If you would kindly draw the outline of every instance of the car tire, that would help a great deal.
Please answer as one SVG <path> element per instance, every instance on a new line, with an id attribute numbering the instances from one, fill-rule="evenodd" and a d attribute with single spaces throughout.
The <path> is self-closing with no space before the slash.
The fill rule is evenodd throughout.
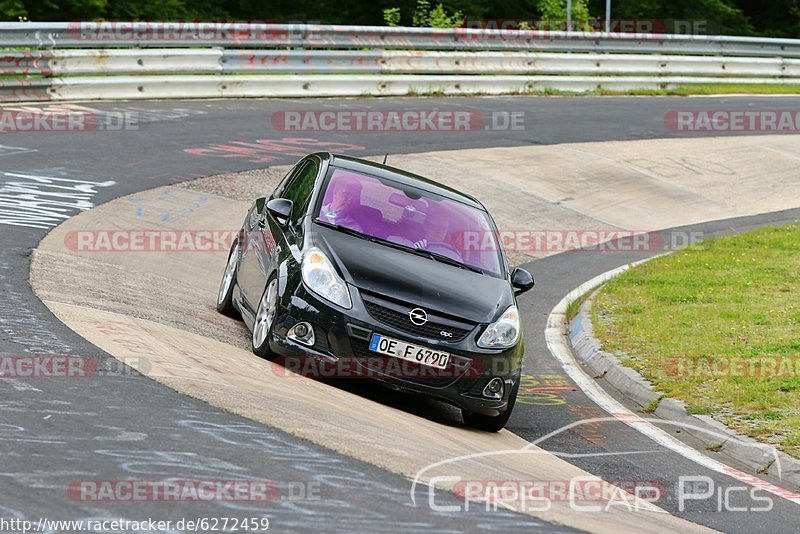
<path id="1" fill-rule="evenodd" d="M 515 404 L 520 382 L 520 378 L 518 375 L 509 397 L 509 401 L 507 409 L 499 415 L 495 416 L 489 416 L 472 413 L 462 409 L 462 417 L 466 426 L 475 429 L 490 432 L 498 432 L 505 427 L 512 413 Z"/>
<path id="2" fill-rule="evenodd" d="M 271 351 L 269 344 L 272 334 L 275 318 L 278 312 L 278 282 L 277 277 L 273 274 L 268 280 L 264 291 L 259 301 L 254 320 L 251 341 L 252 352 L 261 357 L 270 360 L 277 355 Z"/>
<path id="3" fill-rule="evenodd" d="M 239 255 L 240 248 L 237 240 L 235 240 L 230 251 L 218 293 L 216 308 L 219 313 L 232 318 L 241 318 L 240 314 L 233 304 L 233 293 L 237 283 L 237 275 Z"/>

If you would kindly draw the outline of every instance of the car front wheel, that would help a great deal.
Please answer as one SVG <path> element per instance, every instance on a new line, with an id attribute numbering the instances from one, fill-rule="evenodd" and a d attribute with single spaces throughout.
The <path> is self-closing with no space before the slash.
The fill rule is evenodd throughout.
<path id="1" fill-rule="evenodd" d="M 237 267 L 239 256 L 239 250 L 238 241 L 234 241 L 233 245 L 229 254 L 225 270 L 219 288 L 216 307 L 218 312 L 229 317 L 237 318 L 240 314 L 235 308 L 232 300 L 234 288 L 237 282 Z"/>
<path id="2" fill-rule="evenodd" d="M 252 339 L 251 344 L 253 353 L 261 357 L 268 359 L 272 359 L 276 355 L 269 349 L 269 342 L 272 335 L 272 330 L 278 307 L 278 281 L 274 274 L 269 280 L 259 303 L 253 326 Z"/>

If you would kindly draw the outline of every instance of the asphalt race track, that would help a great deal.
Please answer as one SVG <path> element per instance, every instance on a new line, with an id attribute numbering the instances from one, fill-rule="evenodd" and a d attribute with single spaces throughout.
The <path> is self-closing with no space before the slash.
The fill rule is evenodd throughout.
<path id="1" fill-rule="evenodd" d="M 321 150 L 364 155 L 405 154 L 435 150 L 695 136 L 709 135 L 677 133 L 665 127 L 664 116 L 673 110 L 754 109 L 797 109 L 800 98 L 504 98 L 265 100 L 110 103 L 83 104 L 93 109 L 139 116 L 138 129 L 67 132 L 18 132 L 0 134 L 0 268 L 3 299 L 0 303 L 0 354 L 81 354 L 99 359 L 99 376 L 84 380 L 0 379 L 3 431 L 0 437 L 0 517 L 67 519 L 112 517 L 161 518 L 268 515 L 273 528 L 280 531 L 455 532 L 497 529 L 551 532 L 560 528 L 527 515 L 472 507 L 469 512 L 436 512 L 424 504 L 414 507 L 409 500 L 410 483 L 405 478 L 179 394 L 124 367 L 61 324 L 36 297 L 28 284 L 30 253 L 53 226 L 70 215 L 132 193 L 216 174 L 290 164 L 306 153 Z M 676 516 L 724 532 L 797 532 L 798 505 L 776 498 L 769 513 L 752 513 L 753 500 L 739 494 L 733 499 L 742 511 L 720 506 L 715 499 L 694 503 L 682 511 L 673 496 L 679 476 L 711 477 L 718 492 L 739 485 L 733 479 L 713 473 L 655 443 L 624 424 L 613 422 L 561 431 L 538 445 L 607 481 L 652 481 L 666 487 L 668 497 L 657 504 Z M 656 253 L 592 254 L 572 251 L 528 263 L 538 287 L 520 299 L 527 342 L 524 372 L 560 383 L 558 396 L 543 395 L 518 404 L 507 429 L 531 442 L 574 422 L 606 415 L 573 384 L 548 351 L 543 334 L 547 316 L 558 301 L 572 289 L 602 272 Z M 128 479 L 269 479 L 285 487 L 297 481 L 317 481 L 320 498 L 279 499 L 266 506 L 232 502 L 198 503 L 140 503 L 76 502 L 66 489 L 72 481 Z M 448 109 L 475 111 L 486 117 L 524 113 L 524 127 L 436 133 L 392 132 L 372 133 L 275 131 L 269 115 L 282 110 L 353 110 Z M 61 184 L 80 185 L 80 195 L 59 198 L 61 212 L 43 206 L 23 212 L 5 200 L 21 192 L 9 182 L 36 182 L 42 176 L 62 178 Z M 766 224 L 786 224 L 800 218 L 800 210 L 698 224 L 688 229 L 708 236 L 740 231 Z M 459 503 L 457 498 L 437 494 L 437 504 Z M 427 490 L 419 489 L 417 502 L 427 503 Z M 702 451 L 706 445 L 678 435 Z M 721 459 L 730 466 L 749 471 L 730 459 Z"/>

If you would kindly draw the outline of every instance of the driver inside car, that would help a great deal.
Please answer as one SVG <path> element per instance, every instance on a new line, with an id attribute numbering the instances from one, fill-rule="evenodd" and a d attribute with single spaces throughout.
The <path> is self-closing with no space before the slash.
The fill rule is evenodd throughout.
<path id="1" fill-rule="evenodd" d="M 461 260 L 459 252 L 447 241 L 450 228 L 450 221 L 447 213 L 442 210 L 433 210 L 428 213 L 425 220 L 423 228 L 423 238 L 414 243 L 415 249 L 425 250 L 444 254 L 455 259 Z"/>
<path id="2" fill-rule="evenodd" d="M 362 185 L 358 180 L 347 177 L 341 177 L 334 183 L 332 198 L 329 204 L 322 206 L 320 214 L 320 219 L 335 225 L 346 227 L 359 232 L 363 231 L 362 226 L 352 217 L 360 205 Z"/>

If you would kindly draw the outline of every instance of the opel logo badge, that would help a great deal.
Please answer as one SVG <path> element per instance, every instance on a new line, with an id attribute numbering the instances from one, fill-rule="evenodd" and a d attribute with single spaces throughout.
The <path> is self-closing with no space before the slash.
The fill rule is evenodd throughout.
<path id="1" fill-rule="evenodd" d="M 423 309 L 419 308 L 414 308 L 409 312 L 409 316 L 410 320 L 414 325 L 421 326 L 425 324 L 428 320 L 427 313 Z"/>

